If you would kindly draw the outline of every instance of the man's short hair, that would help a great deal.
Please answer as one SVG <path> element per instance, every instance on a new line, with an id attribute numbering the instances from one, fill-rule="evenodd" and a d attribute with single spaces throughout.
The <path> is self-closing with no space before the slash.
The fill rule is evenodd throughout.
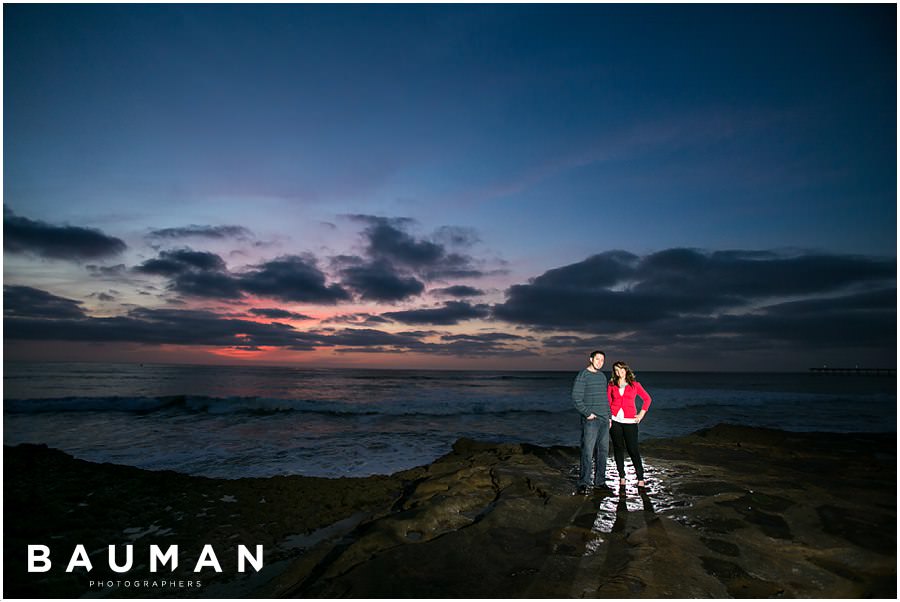
<path id="1" fill-rule="evenodd" d="M 596 355 L 601 355 L 605 357 L 605 352 L 601 350 L 595 350 L 590 353 L 590 359 L 592 360 L 594 359 Z"/>

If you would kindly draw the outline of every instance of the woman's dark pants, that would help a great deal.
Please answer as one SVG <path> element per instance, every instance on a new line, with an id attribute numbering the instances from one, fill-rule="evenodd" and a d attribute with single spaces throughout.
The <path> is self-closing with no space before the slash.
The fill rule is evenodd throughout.
<path id="1" fill-rule="evenodd" d="M 613 421 L 610 432 L 614 450 L 614 455 L 620 479 L 625 477 L 624 458 L 626 449 L 633 463 L 638 480 L 644 480 L 644 472 L 638 444 L 638 424 L 629 424 Z"/>

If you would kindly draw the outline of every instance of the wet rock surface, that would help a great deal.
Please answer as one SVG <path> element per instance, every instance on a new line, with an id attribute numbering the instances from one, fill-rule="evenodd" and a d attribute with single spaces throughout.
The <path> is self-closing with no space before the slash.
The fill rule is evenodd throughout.
<path id="1" fill-rule="evenodd" d="M 649 487 L 638 490 L 633 476 L 619 489 L 613 463 L 608 470 L 610 490 L 574 496 L 577 449 L 458 441 L 451 453 L 429 465 L 385 477 L 358 479 L 317 479 L 302 477 L 218 480 L 79 461 L 57 451 L 31 445 L 4 449 L 4 594 L 13 597 L 394 597 L 616 597 L 818 597 L 896 597 L 896 435 L 796 433 L 722 425 L 682 438 L 642 442 Z M 178 544 L 183 559 L 167 579 L 201 579 L 202 588 L 88 588 L 89 580 L 125 579 L 107 567 L 107 545 L 135 544 L 134 578 L 148 579 L 147 547 Z M 43 574 L 25 573 L 25 550 L 28 543 L 51 546 L 54 568 Z M 236 545 L 264 545 L 265 568 L 236 573 Z M 203 544 L 212 544 L 224 570 L 192 572 Z M 76 542 L 85 545 L 95 569 L 64 571 Z"/>

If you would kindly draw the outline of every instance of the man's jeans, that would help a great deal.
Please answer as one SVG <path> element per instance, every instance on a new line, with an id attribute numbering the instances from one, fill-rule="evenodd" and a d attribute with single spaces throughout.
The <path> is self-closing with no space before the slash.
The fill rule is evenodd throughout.
<path id="1" fill-rule="evenodd" d="M 601 487 L 605 485 L 605 479 L 609 442 L 609 419 L 603 415 L 589 421 L 582 415 L 582 431 L 581 454 L 579 486 L 594 486 Z"/>

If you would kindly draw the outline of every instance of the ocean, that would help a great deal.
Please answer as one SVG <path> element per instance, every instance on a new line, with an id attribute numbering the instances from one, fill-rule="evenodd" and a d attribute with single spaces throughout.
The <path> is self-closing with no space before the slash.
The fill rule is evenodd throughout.
<path id="1" fill-rule="evenodd" d="M 361 369 L 315 369 L 284 367 L 5 362 L 4 367 L 4 444 L 36 443 L 58 448 L 82 459 L 221 478 L 297 475 L 333 477 L 387 474 L 431 462 L 450 451 L 452 443 L 462 436 L 486 441 L 578 446 L 581 423 L 569 397 L 576 370 L 559 372 L 385 370 Z M 723 422 L 796 431 L 857 432 L 897 432 L 896 377 L 803 373 L 713 373 L 641 372 L 636 375 L 653 399 L 647 417 L 640 425 L 641 439 L 680 436 Z"/>

